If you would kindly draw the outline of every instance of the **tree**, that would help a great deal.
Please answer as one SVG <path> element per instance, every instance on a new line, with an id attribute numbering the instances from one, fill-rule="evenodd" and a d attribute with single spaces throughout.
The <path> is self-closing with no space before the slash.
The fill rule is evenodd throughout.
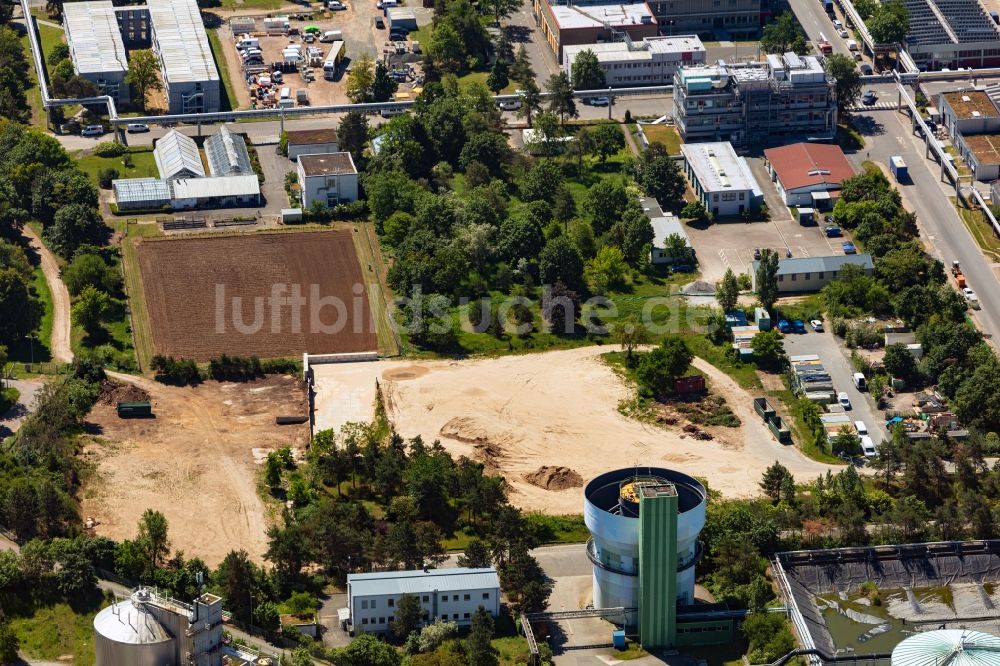
<path id="1" fill-rule="evenodd" d="M 384 102 L 392 100 L 393 96 L 398 88 L 398 84 L 389 74 L 388 69 L 383 61 L 379 60 L 375 66 L 371 89 L 371 99 L 375 102 Z"/>
<path id="2" fill-rule="evenodd" d="M 777 273 L 778 269 L 778 253 L 766 247 L 762 252 L 756 272 L 757 293 L 759 301 L 766 310 L 770 311 L 777 299 L 778 291 Z"/>
<path id="3" fill-rule="evenodd" d="M 593 145 L 597 153 L 601 164 L 605 163 L 608 157 L 617 153 L 625 147 L 625 141 L 623 133 L 616 123 L 601 123 L 591 131 Z"/>
<path id="4" fill-rule="evenodd" d="M 403 594 L 396 602 L 395 615 L 395 619 L 392 624 L 392 630 L 395 637 L 400 641 L 404 640 L 413 632 L 418 628 L 423 618 L 423 609 L 421 605 L 419 597 L 415 595 Z"/>
<path id="5" fill-rule="evenodd" d="M 675 210 L 680 207 L 686 187 L 685 181 L 676 161 L 672 158 L 657 144 L 653 144 L 650 148 L 643 153 L 635 168 L 635 174 L 637 182 L 646 194 L 654 198 L 664 209 Z"/>
<path id="6" fill-rule="evenodd" d="M 346 84 L 346 94 L 352 103 L 363 103 L 371 101 L 372 90 L 375 79 L 375 72 L 374 63 L 370 55 L 363 53 L 351 64 L 351 71 L 348 76 Z"/>
<path id="7" fill-rule="evenodd" d="M 892 377 L 902 378 L 908 382 L 912 381 L 917 373 L 917 363 L 912 354 L 904 344 L 889 344 L 885 349 L 883 363 L 886 370 Z"/>
<path id="8" fill-rule="evenodd" d="M 572 193 L 566 185 L 562 185 L 556 190 L 553 206 L 553 217 L 556 221 L 564 223 L 564 224 L 576 216 L 576 204 Z"/>
<path id="9" fill-rule="evenodd" d="M 564 236 L 560 235 L 548 241 L 539 255 L 539 276 L 543 284 L 553 285 L 557 282 L 561 282 L 571 289 L 578 290 L 582 283 L 584 269 L 582 260 L 573 244 Z"/>
<path id="10" fill-rule="evenodd" d="M 162 513 L 146 508 L 139 522 L 138 529 L 137 541 L 143 551 L 149 567 L 147 572 L 151 575 L 165 557 L 169 554 L 168 523 Z"/>
<path id="11" fill-rule="evenodd" d="M 900 43 L 905 38 L 909 31 L 909 18 L 908 11 L 902 0 L 885 0 L 879 4 L 877 8 L 865 23 L 874 42 L 883 44 Z"/>
<path id="12" fill-rule="evenodd" d="M 280 488 L 282 476 L 282 466 L 276 454 L 272 451 L 266 457 L 264 465 L 264 474 L 265 482 L 269 488 L 274 489 Z"/>
<path id="13" fill-rule="evenodd" d="M 332 661 L 339 666 L 402 666 L 403 657 L 401 653 L 372 634 L 363 632 L 346 647 L 332 650 Z"/>
<path id="14" fill-rule="evenodd" d="M 527 89 L 529 83 L 534 83 L 535 78 L 535 74 L 524 44 L 521 44 L 518 48 L 513 62 L 510 67 L 509 72 L 510 78 L 520 84 L 523 88 Z"/>
<path id="15" fill-rule="evenodd" d="M 5 314 L 0 319 L 0 343 L 9 347 L 23 343 L 24 336 L 34 332 L 41 321 L 43 311 L 40 301 L 34 296 L 29 279 L 13 268 L 0 268 L 0 310 Z"/>
<path id="16" fill-rule="evenodd" d="M 104 320 L 110 315 L 112 308 L 112 302 L 110 296 L 106 293 L 88 285 L 80 294 L 72 309 L 72 318 L 74 323 L 80 326 L 90 335 L 95 334 Z"/>
<path id="17" fill-rule="evenodd" d="M 766 495 L 773 503 L 777 503 L 781 499 L 782 489 L 786 482 L 786 479 L 792 478 L 790 471 L 776 460 L 775 463 L 767 468 L 759 485 Z"/>
<path id="18" fill-rule="evenodd" d="M 498 94 L 509 85 L 508 64 L 499 58 L 497 58 L 494 63 L 487 80 L 487 86 L 494 94 Z"/>
<path id="19" fill-rule="evenodd" d="M 141 108 L 145 111 L 147 94 L 151 91 L 159 91 L 164 88 L 160 78 L 160 63 L 153 51 L 148 49 L 131 51 L 128 58 L 128 70 L 125 78 L 126 82 L 135 87 Z"/>
<path id="20" fill-rule="evenodd" d="M 578 113 L 573 96 L 573 88 L 568 76 L 565 72 L 560 72 L 549 77 L 546 83 L 546 90 L 550 95 L 548 109 L 560 117 L 560 123 L 564 123 L 566 117 L 576 117 Z"/>
<path id="21" fill-rule="evenodd" d="M 716 291 L 716 299 L 723 311 L 728 311 L 733 309 L 736 305 L 738 301 L 740 289 L 738 280 L 733 272 L 731 268 L 727 268 L 722 280 L 719 284 Z"/>
<path id="22" fill-rule="evenodd" d="M 356 164 L 361 161 L 368 138 L 368 125 L 367 116 L 359 111 L 351 111 L 341 119 L 337 132 L 340 150 L 350 152 Z"/>
<path id="23" fill-rule="evenodd" d="M 470 632 L 466 642 L 466 647 L 469 666 L 495 666 L 499 663 L 497 650 L 493 647 L 491 642 L 493 638 L 494 630 L 493 618 L 481 605 L 473 614 Z"/>
<path id="24" fill-rule="evenodd" d="M 458 557 L 457 564 L 460 567 L 475 568 L 483 568 L 492 566 L 492 559 L 490 555 L 489 550 L 484 542 L 478 539 L 473 539 L 467 545 L 463 554 Z"/>
<path id="25" fill-rule="evenodd" d="M 624 286 L 627 269 L 624 256 L 620 248 L 612 245 L 604 245 L 592 259 L 587 262 L 584 271 L 584 277 L 588 286 L 593 293 L 601 295 L 606 294 L 610 291 L 618 289 Z"/>
<path id="26" fill-rule="evenodd" d="M 428 51 L 434 63 L 442 72 L 460 74 L 466 67 L 466 49 L 461 36 L 451 23 L 446 22 L 437 24 L 433 29 L 431 41 Z"/>
<path id="27" fill-rule="evenodd" d="M 831 450 L 834 455 L 853 456 L 861 453 L 861 448 L 860 439 L 857 434 L 853 433 L 845 427 L 831 440 Z"/>
<path id="28" fill-rule="evenodd" d="M 708 212 L 703 202 L 699 199 L 688 203 L 682 208 L 680 215 L 683 218 L 698 221 L 705 221 L 708 217 Z"/>
<path id="29" fill-rule="evenodd" d="M 768 331 L 760 331 L 751 338 L 751 347 L 756 361 L 760 366 L 774 370 L 780 368 L 785 357 L 784 345 L 781 334 L 777 330 L 773 329 Z"/>
<path id="30" fill-rule="evenodd" d="M 521 82 L 522 87 L 521 98 L 522 105 L 516 112 L 517 117 L 521 117 L 525 118 L 527 125 L 532 128 L 533 115 L 541 111 L 541 102 L 540 91 L 533 78 L 526 81 Z M 519 81 L 513 74 L 513 66 L 511 69 L 513 79 Z M 521 49 L 525 48 L 522 45 Z"/>
<path id="31" fill-rule="evenodd" d="M 70 58 L 70 52 L 68 44 L 61 42 L 53 46 L 46 59 L 48 65 L 53 66 L 57 65 L 64 60 Z"/>
<path id="32" fill-rule="evenodd" d="M 668 336 L 662 341 L 661 345 L 642 355 L 639 359 L 636 370 L 636 377 L 643 390 L 654 396 L 664 395 L 672 391 L 673 381 L 684 374 L 690 365 L 693 356 L 682 338 L 674 336 Z"/>
<path id="33" fill-rule="evenodd" d="M 606 84 L 605 74 L 594 51 L 590 49 L 585 49 L 577 54 L 572 64 L 572 87 L 578 90 L 593 90 L 605 88 Z"/>
<path id="34" fill-rule="evenodd" d="M 496 25 L 499 26 L 502 18 L 508 18 L 522 6 L 524 0 L 484 0 L 479 3 L 481 9 L 493 15 Z"/>
<path id="35" fill-rule="evenodd" d="M 634 361 L 634 351 L 637 346 L 648 344 L 650 337 L 649 331 L 637 315 L 632 315 L 627 318 L 618 321 L 613 325 L 612 334 L 613 339 L 620 344 L 622 350 L 626 352 L 626 364 L 631 367 Z"/>
<path id="36" fill-rule="evenodd" d="M 593 230 L 596 235 L 600 235 L 609 231 L 614 223 L 620 219 L 629 201 L 629 197 L 622 183 L 614 181 L 602 179 L 590 187 L 585 198 L 586 208 L 590 213 Z"/>
<path id="37" fill-rule="evenodd" d="M 765 26 L 760 40 L 761 48 L 768 54 L 782 54 L 791 50 L 800 55 L 806 54 L 807 46 L 805 37 L 794 16 L 791 12 L 784 12 L 776 17 L 775 21 Z"/>
<path id="38" fill-rule="evenodd" d="M 75 255 L 73 260 L 62 272 L 63 281 L 71 295 L 76 296 L 80 294 L 86 286 L 92 286 L 105 292 L 111 293 L 119 290 L 121 281 L 119 273 L 106 263 L 99 255 L 88 253 Z"/>
<path id="39" fill-rule="evenodd" d="M 847 108 L 856 105 L 862 90 L 862 84 L 859 71 L 853 59 L 843 54 L 834 54 L 826 57 L 825 68 L 828 74 L 837 80 L 835 88 L 838 106 L 841 113 L 845 112 Z"/>

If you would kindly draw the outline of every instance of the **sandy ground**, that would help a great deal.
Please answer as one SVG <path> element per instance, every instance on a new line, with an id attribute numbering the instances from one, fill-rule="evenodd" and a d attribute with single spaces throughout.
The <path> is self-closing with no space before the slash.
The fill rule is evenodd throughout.
<path id="1" fill-rule="evenodd" d="M 267 510 L 257 493 L 258 466 L 254 464 L 254 450 L 278 448 L 286 445 L 303 446 L 308 440 L 308 425 L 275 426 L 274 416 L 306 413 L 305 391 L 299 379 L 276 376 L 250 383 L 226 383 L 208 382 L 196 388 L 164 386 L 153 381 L 116 374 L 114 378 L 133 383 L 150 392 L 156 419 L 119 420 L 113 405 L 98 404 L 87 419 L 99 433 L 101 443 L 87 446 L 86 452 L 98 469 L 83 491 L 82 515 L 97 520 L 96 533 L 116 539 L 134 538 L 139 517 L 148 507 L 162 512 L 168 520 L 171 548 L 184 551 L 187 557 L 199 556 L 211 567 L 219 563 L 230 550 L 243 548 L 258 562 L 266 549 Z"/>
<path id="2" fill-rule="evenodd" d="M 403 437 L 422 435 L 428 442 L 438 438 L 452 454 L 478 456 L 505 476 L 513 486 L 512 500 L 520 506 L 555 513 L 578 513 L 583 505 L 579 487 L 555 492 L 526 483 L 522 476 L 545 464 L 571 467 L 586 480 L 602 472 L 627 465 L 664 465 L 708 479 L 711 487 L 730 497 L 756 495 L 763 470 L 777 459 L 801 479 L 810 479 L 833 468 L 807 459 L 793 447 L 779 445 L 752 410 L 752 397 L 722 372 L 697 358 L 695 365 L 709 376 L 713 392 L 723 395 L 743 423 L 739 428 L 705 428 L 715 436 L 714 441 L 696 441 L 679 430 L 656 427 L 622 416 L 616 408 L 634 392 L 598 356 L 610 350 L 607 346 L 469 361 L 391 361 L 316 366 L 316 428 L 339 428 L 344 422 L 371 419 L 376 380 L 381 381 L 392 420 Z"/>
<path id="3" fill-rule="evenodd" d="M 70 298 L 67 290 L 60 277 L 60 268 L 55 256 L 45 247 L 37 234 L 30 227 L 25 226 L 22 230 L 24 236 L 28 237 L 31 248 L 40 256 L 41 267 L 52 296 L 54 311 L 50 348 L 53 360 L 60 362 L 71 362 L 73 358 L 73 353 L 71 349 Z"/>

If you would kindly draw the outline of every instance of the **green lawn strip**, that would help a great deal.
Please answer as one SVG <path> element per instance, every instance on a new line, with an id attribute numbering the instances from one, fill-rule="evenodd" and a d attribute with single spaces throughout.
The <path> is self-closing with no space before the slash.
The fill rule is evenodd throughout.
<path id="1" fill-rule="evenodd" d="M 154 224 L 133 224 L 128 226 L 126 237 L 122 240 L 122 257 L 124 265 L 125 284 L 128 296 L 129 307 L 132 317 L 132 338 L 140 371 L 147 368 L 154 352 L 151 329 L 139 265 L 136 244 L 141 237 L 159 235 L 159 227 Z"/>
<path id="2" fill-rule="evenodd" d="M 77 156 L 77 163 L 78 167 L 90 176 L 96 186 L 98 182 L 98 173 L 104 168 L 113 168 L 117 170 L 120 178 L 158 178 L 158 171 L 154 157 L 152 148 L 143 146 L 128 149 L 132 160 L 132 167 L 126 167 L 123 161 L 124 157 L 100 157 L 95 155 Z"/>
<path id="3" fill-rule="evenodd" d="M 40 266 L 34 269 L 33 276 L 33 286 L 37 295 L 43 306 L 43 314 L 40 325 L 36 333 L 38 339 L 34 341 L 33 357 L 36 362 L 52 360 L 50 348 L 54 316 L 54 308 L 51 291 Z M 30 360 L 32 352 L 30 348 L 25 350 L 24 358 L 19 360 Z"/>
<path id="4" fill-rule="evenodd" d="M 376 232 L 370 223 L 354 224 L 353 238 L 360 267 L 365 280 L 366 290 L 377 335 L 379 352 L 384 355 L 393 356 L 400 353 L 393 327 L 391 311 L 393 296 L 383 281 L 379 273 L 384 264 L 377 255 L 379 246 Z"/>
<path id="5" fill-rule="evenodd" d="M 681 140 L 677 131 L 674 127 L 663 124 L 659 124 L 653 125 L 645 124 L 641 126 L 643 132 L 650 143 L 658 142 L 664 145 L 670 155 L 675 155 L 680 153 Z"/>
<path id="6" fill-rule="evenodd" d="M 804 422 L 800 401 L 791 390 L 787 388 L 779 391 L 769 391 L 768 396 L 782 401 L 792 418 L 789 426 L 792 430 L 794 438 L 803 454 L 815 461 L 830 464 L 844 464 L 843 460 L 829 453 L 822 444 L 816 442 L 811 432 Z"/>
<path id="7" fill-rule="evenodd" d="M 1000 262 L 1000 242 L 990 224 L 981 211 L 956 206 L 964 225 L 975 240 L 983 253 L 993 262 Z"/>
<path id="8" fill-rule="evenodd" d="M 224 56 L 223 45 L 217 29 L 206 30 L 215 62 L 224 86 L 225 98 L 220 101 L 220 110 L 226 111 L 238 108 L 238 100 L 228 67 L 228 62 Z M 274 6 L 260 7 L 270 9 L 277 8 L 281 4 L 280 0 L 265 0 L 268 5 L 274 4 Z M 241 4 L 238 8 L 247 9 L 256 6 L 256 0 L 250 0 L 245 4 Z M 228 4 L 232 0 L 226 0 Z"/>
<path id="9" fill-rule="evenodd" d="M 30 46 L 29 37 L 25 34 L 21 39 L 21 44 L 28 62 L 28 81 L 26 87 L 26 95 L 28 103 L 31 108 L 31 124 L 35 126 L 44 127 L 46 123 L 45 113 L 43 109 L 41 95 L 41 90 L 38 84 L 38 75 L 35 70 L 34 61 L 30 53 Z"/>

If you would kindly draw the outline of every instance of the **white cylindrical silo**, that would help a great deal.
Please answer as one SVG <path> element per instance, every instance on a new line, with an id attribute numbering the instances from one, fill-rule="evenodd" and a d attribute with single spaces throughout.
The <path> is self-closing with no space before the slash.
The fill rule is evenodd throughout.
<path id="1" fill-rule="evenodd" d="M 897 644 L 891 655 L 891 666 L 924 666 L 936 664 L 946 664 L 950 666 L 1000 666 L 1000 637 L 976 631 L 960 629 L 946 629 L 924 632 L 910 637 Z"/>
<path id="2" fill-rule="evenodd" d="M 677 554 L 677 598 L 680 603 L 694 603 L 695 564 L 701 553 L 697 538 L 704 526 L 706 491 L 695 478 L 673 470 L 645 467 L 621 469 L 603 474 L 590 481 L 585 488 L 584 519 L 592 538 L 588 544 L 588 555 L 593 564 L 593 602 L 595 608 L 637 608 L 639 604 L 639 522 L 638 504 L 628 498 L 633 496 L 633 487 L 648 484 L 669 484 L 677 491 L 677 538 L 674 544 L 663 544 L 663 548 L 674 548 Z"/>
<path id="3" fill-rule="evenodd" d="M 171 666 L 175 661 L 175 645 L 172 637 L 146 608 L 149 592 L 141 589 L 132 594 L 130 599 L 119 602 L 100 611 L 94 618 L 96 666 Z"/>

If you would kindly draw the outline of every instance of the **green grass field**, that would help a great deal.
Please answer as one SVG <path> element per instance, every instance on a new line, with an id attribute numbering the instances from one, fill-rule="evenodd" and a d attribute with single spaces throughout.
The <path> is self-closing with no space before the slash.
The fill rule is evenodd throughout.
<path id="1" fill-rule="evenodd" d="M 214 59 L 224 86 L 225 96 L 220 102 L 220 110 L 225 111 L 239 108 L 238 99 L 228 67 L 227 61 L 223 54 L 223 47 L 218 30 L 209 29 L 207 32 Z M 269 5 L 274 3 L 274 7 L 269 6 L 260 8 L 273 9 L 279 7 L 282 3 L 278 0 L 265 0 Z M 242 8 L 249 8 L 251 0 L 245 4 L 239 6 Z M 226 4 L 231 0 L 227 0 L 223 3 Z"/>
<path id="2" fill-rule="evenodd" d="M 680 153 L 681 140 L 677 131 L 674 127 L 663 124 L 651 125 L 645 124 L 641 126 L 643 132 L 650 143 L 660 143 L 664 145 L 670 155 L 675 155 Z"/>
<path id="3" fill-rule="evenodd" d="M 66 603 L 59 603 L 49 607 L 39 608 L 30 617 L 12 617 L 11 625 L 20 642 L 21 650 L 26 656 L 37 660 L 54 661 L 59 660 L 79 666 L 91 666 L 95 663 L 93 619 L 99 609 L 107 605 L 107 601 L 95 593 L 91 599 L 81 601 L 75 608 Z"/>
<path id="4" fill-rule="evenodd" d="M 140 178 L 145 177 L 158 178 L 158 172 L 151 147 L 140 147 L 129 149 L 133 164 L 133 167 L 126 167 L 123 162 L 124 157 L 99 157 L 95 155 L 89 155 L 77 158 L 77 165 L 90 176 L 96 186 L 98 182 L 98 171 L 107 168 L 113 168 L 117 170 L 120 178 Z"/>
<path id="5" fill-rule="evenodd" d="M 984 255 L 992 262 L 1000 262 L 1000 241 L 984 214 L 980 211 L 956 206 L 964 225 L 976 241 Z"/>

